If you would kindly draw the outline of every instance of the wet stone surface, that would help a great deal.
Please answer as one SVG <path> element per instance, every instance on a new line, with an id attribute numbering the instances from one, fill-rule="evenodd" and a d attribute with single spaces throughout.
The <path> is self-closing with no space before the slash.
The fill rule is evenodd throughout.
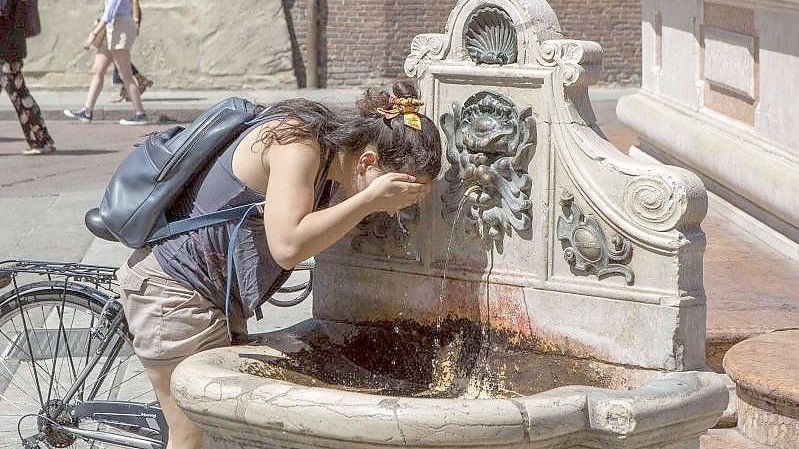
<path id="1" fill-rule="evenodd" d="M 438 325 L 427 326 L 412 322 L 391 323 L 386 322 L 357 325 L 310 320 L 288 329 L 260 336 L 258 343 L 278 350 L 282 356 L 242 353 L 241 371 L 250 374 L 305 385 L 382 395 L 445 398 L 501 398 L 525 396 L 568 385 L 584 385 L 615 388 L 632 388 L 637 385 L 626 385 L 614 377 L 614 367 L 591 360 L 573 358 L 563 354 L 547 354 L 536 351 L 537 343 L 507 332 L 489 329 L 468 320 L 447 320 Z"/>

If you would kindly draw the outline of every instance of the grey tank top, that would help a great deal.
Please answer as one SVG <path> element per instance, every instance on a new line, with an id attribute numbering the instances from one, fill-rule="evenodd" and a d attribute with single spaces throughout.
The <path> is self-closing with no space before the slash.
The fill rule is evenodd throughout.
<path id="1" fill-rule="evenodd" d="M 206 227 L 157 242 L 152 247 L 153 253 L 164 271 L 180 283 L 196 291 L 224 310 L 227 269 L 227 253 L 229 240 L 236 227 L 238 219 L 220 224 Z M 262 303 L 273 295 L 291 273 L 278 265 L 269 251 L 261 212 L 253 209 L 239 230 L 233 253 L 233 272 L 231 302 L 231 316 L 251 317 Z M 253 128 L 249 128 L 195 179 L 169 211 L 170 220 L 196 216 L 242 205 L 264 201 L 264 195 L 248 187 L 233 174 L 232 159 L 237 146 Z"/>

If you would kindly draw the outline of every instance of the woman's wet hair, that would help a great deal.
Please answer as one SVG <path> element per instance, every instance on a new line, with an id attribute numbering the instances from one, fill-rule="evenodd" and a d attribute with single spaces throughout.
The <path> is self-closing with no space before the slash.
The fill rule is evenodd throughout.
<path id="1" fill-rule="evenodd" d="M 319 142 L 324 159 L 334 151 L 359 152 L 371 143 L 375 146 L 381 166 L 387 170 L 415 175 L 426 174 L 433 178 L 439 175 L 441 168 L 441 144 L 439 132 L 433 121 L 420 113 L 421 131 L 406 125 L 402 113 L 388 120 L 377 108 L 390 109 L 392 96 L 388 91 L 377 89 L 368 89 L 356 104 L 356 112 L 342 111 L 334 112 L 324 105 L 305 99 L 291 99 L 278 102 L 267 108 L 268 114 L 283 114 L 286 118 L 278 125 L 262 130 L 259 139 L 268 148 L 272 143 L 284 144 L 304 140 L 313 140 Z M 402 80 L 393 84 L 393 96 L 400 97 L 419 98 L 419 92 L 415 82 Z"/>

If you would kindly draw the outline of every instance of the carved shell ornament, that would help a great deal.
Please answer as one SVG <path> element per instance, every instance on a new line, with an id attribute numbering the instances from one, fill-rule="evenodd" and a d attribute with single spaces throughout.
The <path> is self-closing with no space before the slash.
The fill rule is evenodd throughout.
<path id="1" fill-rule="evenodd" d="M 440 124 L 447 138 L 447 156 L 450 166 L 444 177 L 449 184 L 448 189 L 442 197 L 447 215 L 456 212 L 464 200 L 469 207 L 468 217 L 486 242 L 498 242 L 513 229 L 522 232 L 530 229 L 531 222 L 529 193 L 532 185 L 531 177 L 525 170 L 536 144 L 536 127 L 532 112 L 529 108 L 520 114 L 512 101 L 503 95 L 490 92 L 481 92 L 469 98 L 463 105 L 457 102 L 452 105 L 452 112 L 441 115 Z"/>
<path id="2" fill-rule="evenodd" d="M 626 264 L 632 256 L 632 245 L 628 240 L 619 235 L 613 236 L 609 246 L 604 232 L 596 219 L 584 215 L 580 207 L 575 204 L 573 195 L 567 191 L 562 191 L 560 201 L 565 213 L 557 219 L 557 236 L 564 246 L 564 259 L 574 268 L 587 274 L 594 274 L 600 278 L 614 274 L 624 276 L 627 284 L 632 284 L 634 280 L 634 271 Z"/>
<path id="3" fill-rule="evenodd" d="M 463 40 L 464 48 L 472 60 L 478 64 L 498 64 L 502 65 L 515 63 L 518 57 L 517 32 L 509 15 L 501 8 L 491 5 L 487 5 L 474 10 L 471 15 L 467 18 Z"/>

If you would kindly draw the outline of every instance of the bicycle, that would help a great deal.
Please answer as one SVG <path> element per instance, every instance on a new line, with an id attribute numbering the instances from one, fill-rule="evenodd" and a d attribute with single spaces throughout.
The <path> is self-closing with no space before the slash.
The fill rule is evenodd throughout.
<path id="1" fill-rule="evenodd" d="M 9 443 L 9 436 L 16 433 L 24 449 L 80 447 L 95 448 L 102 444 L 120 447 L 159 449 L 167 447 L 168 427 L 143 367 L 132 352 L 132 341 L 117 293 L 116 268 L 93 265 L 22 260 L 0 261 L 0 291 L 10 285 L 12 289 L 0 296 L 0 405 L 0 447 L 20 447 Z M 314 263 L 310 258 L 295 269 L 309 272 L 309 280 L 294 286 L 282 287 L 280 293 L 302 293 L 290 299 L 271 298 L 269 302 L 284 307 L 297 305 L 311 294 Z M 47 280 L 20 284 L 21 275 L 43 275 Z"/>

